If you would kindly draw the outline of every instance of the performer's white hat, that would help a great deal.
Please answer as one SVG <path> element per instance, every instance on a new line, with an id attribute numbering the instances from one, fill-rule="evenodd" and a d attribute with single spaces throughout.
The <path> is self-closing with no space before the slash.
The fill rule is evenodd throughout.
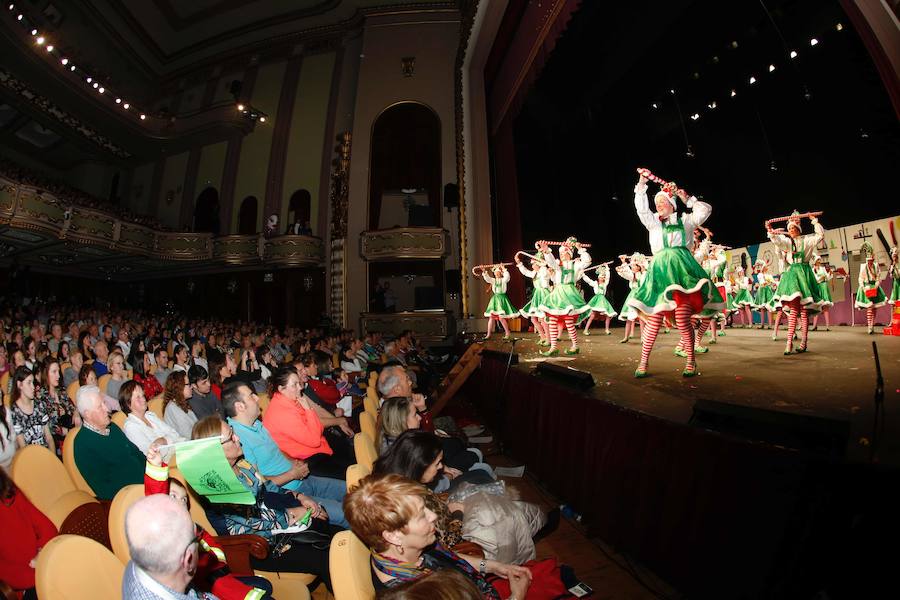
<path id="1" fill-rule="evenodd" d="M 637 262 L 643 266 L 647 266 L 647 257 L 641 253 L 635 251 L 630 258 L 630 262 Z"/>
<path id="2" fill-rule="evenodd" d="M 661 196 L 665 198 L 671 205 L 673 209 L 677 209 L 677 205 L 676 203 L 674 194 L 677 187 L 674 182 L 668 182 L 663 185 L 658 193 L 654 197 L 654 202 Z"/>

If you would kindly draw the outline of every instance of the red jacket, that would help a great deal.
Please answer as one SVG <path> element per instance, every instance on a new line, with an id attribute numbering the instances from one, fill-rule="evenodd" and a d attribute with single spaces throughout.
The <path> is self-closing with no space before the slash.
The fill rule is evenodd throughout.
<path id="1" fill-rule="evenodd" d="M 197 569 L 193 582 L 201 591 L 210 592 L 222 600 L 255 600 L 263 596 L 263 591 L 249 586 L 243 583 L 232 574 L 228 573 L 214 580 L 210 587 L 209 580 L 214 572 L 222 570 L 228 571 L 225 554 L 212 535 L 201 529 L 202 533 L 200 542 Z M 147 462 L 144 479 L 145 489 L 145 495 L 160 494 L 168 494 L 168 466 L 164 464 L 158 467 Z"/>
<path id="2" fill-rule="evenodd" d="M 341 395 L 334 381 L 329 378 L 323 378 L 321 379 L 309 378 L 308 383 L 318 397 L 324 402 L 330 405 L 337 405 L 341 398 Z"/>
<path id="3" fill-rule="evenodd" d="M 29 566 L 30 561 L 37 556 L 39 550 L 58 534 L 56 526 L 42 513 L 36 508 L 20 490 L 16 490 L 11 498 L 0 501 L 0 529 L 3 533 L 0 543 L 0 578 L 14 589 L 19 591 L 35 587 L 35 569 Z"/>
<path id="4" fill-rule="evenodd" d="M 149 403 L 150 400 L 163 392 L 162 386 L 154 375 L 151 374 L 144 377 L 142 377 L 136 373 L 133 378 L 135 381 L 141 385 L 146 399 Z"/>

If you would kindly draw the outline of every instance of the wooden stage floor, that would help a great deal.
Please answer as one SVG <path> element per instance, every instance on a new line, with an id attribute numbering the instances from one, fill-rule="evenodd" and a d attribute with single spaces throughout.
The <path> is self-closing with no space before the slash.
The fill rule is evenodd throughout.
<path id="1" fill-rule="evenodd" d="M 779 341 L 771 340 L 772 330 L 729 329 L 706 354 L 697 355 L 700 375 L 693 378 L 682 378 L 683 359 L 672 354 L 678 339 L 677 329 L 659 336 L 651 360 L 649 377 L 640 380 L 632 377 L 640 356 L 640 343 L 637 338 L 620 345 L 623 328 L 614 327 L 610 336 L 604 335 L 602 328 L 593 330 L 588 338 L 579 333 L 581 354 L 574 357 L 562 356 L 549 359 L 540 356 L 536 335 L 524 333 L 513 334 L 522 339 L 514 346 L 520 362 L 514 369 L 532 370 L 541 361 L 590 372 L 597 384 L 586 393 L 625 408 L 675 422 L 686 423 L 691 418 L 694 401 L 698 399 L 716 400 L 736 405 L 849 420 L 851 430 L 846 458 L 851 461 L 868 461 L 875 405 L 874 400 L 876 379 L 872 342 L 877 343 L 884 380 L 886 421 L 878 456 L 881 463 L 900 465 L 900 411 L 894 409 L 900 399 L 900 337 L 867 334 L 864 327 L 837 326 L 828 331 L 810 332 L 809 351 L 804 354 L 783 356 L 786 327 L 779 330 Z M 485 344 L 488 349 L 507 353 L 511 345 L 496 335 Z M 566 338 L 561 348 L 569 347 Z"/>

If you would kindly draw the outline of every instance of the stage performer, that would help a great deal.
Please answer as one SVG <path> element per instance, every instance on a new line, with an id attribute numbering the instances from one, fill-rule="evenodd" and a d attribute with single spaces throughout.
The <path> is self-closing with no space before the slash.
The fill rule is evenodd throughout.
<path id="1" fill-rule="evenodd" d="M 892 290 L 889 303 L 895 306 L 900 300 L 900 256 L 898 256 L 898 247 L 894 246 L 891 250 L 891 264 Z"/>
<path id="2" fill-rule="evenodd" d="M 576 323 L 579 315 L 589 311 L 590 307 L 585 302 L 575 284 L 583 275 L 585 269 L 591 264 L 591 258 L 585 247 L 573 237 L 569 237 L 566 241 L 560 244 L 558 261 L 549 248 L 547 240 L 539 243 L 544 262 L 554 271 L 554 288 L 539 307 L 547 316 L 549 320 L 550 348 L 540 353 L 545 356 L 558 356 L 557 344 L 561 328 L 566 328 L 572 346 L 564 351 L 567 355 L 579 354 Z M 578 258 L 572 258 L 576 248 L 579 254 Z"/>
<path id="3" fill-rule="evenodd" d="M 875 315 L 876 309 L 886 304 L 888 300 L 880 286 L 881 274 L 879 265 L 874 255 L 874 249 L 870 244 L 864 243 L 861 249 L 866 261 L 860 265 L 859 280 L 858 278 L 859 287 L 856 294 L 855 307 L 865 309 L 868 331 L 870 335 L 874 333 Z"/>
<path id="4" fill-rule="evenodd" d="M 774 294 L 775 282 L 774 278 L 768 273 L 769 265 L 767 261 L 758 257 L 753 269 L 756 277 L 757 289 L 754 299 L 753 307 L 759 312 L 760 318 L 760 329 L 771 328 L 773 319 L 772 315 L 774 308 L 771 303 Z"/>
<path id="5" fill-rule="evenodd" d="M 793 351 L 793 340 L 799 319 L 801 329 L 800 344 L 796 352 L 801 353 L 807 350 L 808 339 L 809 313 L 816 313 L 820 311 L 821 299 L 818 286 L 810 262 L 817 246 L 824 238 L 824 230 L 817 217 L 819 213 L 808 213 L 802 216 L 810 217 L 815 233 L 808 235 L 803 235 L 800 221 L 801 215 L 795 211 L 788 220 L 787 234 L 771 229 L 772 220 L 766 222 L 767 233 L 770 240 L 775 246 L 787 253 L 788 268 L 782 274 L 774 296 L 775 301 L 788 309 L 788 334 L 784 355 L 790 355 Z"/>
<path id="6" fill-rule="evenodd" d="M 825 331 L 830 331 L 830 309 L 834 304 L 831 289 L 831 281 L 834 277 L 833 272 L 823 262 L 821 256 L 814 254 L 813 261 L 814 271 L 822 300 L 822 314 L 825 319 Z M 815 314 L 813 322 L 813 331 L 817 331 L 817 324 L 820 314 Z"/>
<path id="7" fill-rule="evenodd" d="M 752 328 L 752 318 L 751 307 L 754 303 L 753 297 L 751 293 L 752 285 L 752 279 L 746 276 L 743 267 L 738 266 L 735 270 L 736 293 L 733 303 L 742 319 L 742 328 Z"/>
<path id="8" fill-rule="evenodd" d="M 774 309 L 775 317 L 773 327 L 772 341 L 777 341 L 777 336 L 780 323 L 782 316 L 786 315 L 789 311 L 776 300 L 773 292 L 773 296 L 770 301 L 770 305 Z M 776 249 L 778 256 L 780 273 L 784 273 L 788 267 L 788 262 L 787 253 L 777 248 Z M 773 275 L 774 282 L 773 289 L 777 289 L 782 274 Z M 797 339 L 795 334 L 794 339 Z"/>
<path id="9" fill-rule="evenodd" d="M 609 281 L 610 273 L 609 266 L 605 264 L 597 268 L 597 280 L 592 279 L 585 273 L 582 277 L 582 281 L 590 285 L 594 292 L 594 297 L 587 303 L 590 308 L 584 330 L 585 337 L 590 335 L 589 329 L 592 322 L 596 316 L 603 317 L 605 322 L 605 335 L 611 335 L 610 326 L 611 318 L 618 314 L 605 296 Z"/>
<path id="10" fill-rule="evenodd" d="M 724 298 L 724 287 L 720 287 L 716 282 L 715 276 L 726 263 L 726 259 L 723 246 L 711 244 L 712 234 L 708 229 L 702 228 L 707 237 L 704 241 L 698 244 L 694 252 L 694 256 L 698 261 L 703 269 L 707 272 L 719 291 L 720 296 Z M 711 333 L 711 339 L 708 344 L 717 344 L 716 338 L 718 321 L 725 315 L 719 309 L 705 309 L 693 317 L 697 320 L 695 340 L 695 353 L 707 353 L 709 348 L 701 343 L 708 329 Z M 680 342 L 674 351 L 677 356 L 683 357 L 687 356 Z"/>
<path id="11" fill-rule="evenodd" d="M 511 303 L 506 294 L 508 283 L 510 279 L 510 275 L 504 264 L 486 265 L 492 267 L 493 277 L 482 266 L 481 273 L 482 278 L 491 286 L 492 296 L 483 314 L 489 318 L 485 339 L 489 339 L 493 332 L 495 321 L 499 321 L 505 333 L 502 339 L 507 340 L 510 336 L 510 331 L 507 320 L 519 316 L 518 312 Z M 480 267 L 473 267 L 473 275 L 478 276 L 475 270 Z"/>
<path id="12" fill-rule="evenodd" d="M 543 303 L 550 292 L 550 274 L 545 264 L 536 258 L 531 259 L 531 269 L 526 268 L 519 257 L 519 253 L 516 253 L 515 260 L 517 267 L 524 276 L 532 279 L 533 287 L 533 292 L 530 300 L 520 311 L 521 316 L 531 321 L 535 330 L 540 335 L 539 346 L 550 346 L 549 329 L 545 315 L 538 307 Z"/>
<path id="13" fill-rule="evenodd" d="M 687 355 L 683 376 L 690 377 L 698 374 L 694 353 L 694 332 L 691 322 L 692 315 L 700 313 L 705 309 L 718 310 L 724 308 L 724 302 L 709 276 L 696 261 L 686 246 L 692 238 L 693 230 L 708 219 L 712 210 L 710 205 L 686 194 L 673 183 L 665 183 L 654 199 L 657 212 L 651 212 L 647 195 L 647 180 L 653 176 L 647 169 L 639 169 L 640 177 L 635 189 L 635 206 L 638 217 L 649 233 L 649 240 L 653 256 L 646 278 L 627 303 L 637 309 L 645 321 L 643 333 L 641 359 L 634 377 L 646 377 L 649 358 L 665 313 L 674 311 L 674 320 L 681 336 L 682 348 Z M 675 197 L 679 198 L 693 212 L 678 214 Z"/>
<path id="14" fill-rule="evenodd" d="M 629 283 L 629 292 L 619 313 L 618 319 L 625 322 L 625 335 L 619 343 L 627 343 L 634 334 L 635 323 L 638 318 L 638 311 L 629 305 L 628 301 L 643 281 L 646 275 L 647 258 L 642 254 L 636 252 L 630 258 L 625 255 L 620 255 L 621 264 L 616 267 L 616 272 Z"/>

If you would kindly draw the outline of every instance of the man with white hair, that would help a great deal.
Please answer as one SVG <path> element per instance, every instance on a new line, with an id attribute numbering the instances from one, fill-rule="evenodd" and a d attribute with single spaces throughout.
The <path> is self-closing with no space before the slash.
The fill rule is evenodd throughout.
<path id="1" fill-rule="evenodd" d="M 385 398 L 398 397 L 411 397 L 414 405 L 419 412 L 425 412 L 427 408 L 424 395 L 419 393 L 412 393 L 413 382 L 408 371 L 401 365 L 391 365 L 383 367 L 377 382 L 377 388 L 382 402 Z"/>
<path id="2" fill-rule="evenodd" d="M 129 441 L 119 427 L 110 421 L 109 414 L 98 387 L 89 385 L 80 387 L 76 395 L 76 406 L 84 424 L 74 440 L 74 457 L 77 468 L 96 495 L 98 499 L 111 500 L 120 489 L 126 485 L 143 483 L 145 457 L 139 449 Z"/>
<path id="3" fill-rule="evenodd" d="M 125 531 L 131 559 L 126 568 L 122 585 L 122 598 L 145 600 L 183 600 L 201 598 L 207 600 L 215 600 L 216 596 L 209 593 L 200 593 L 188 588 L 197 570 L 200 537 L 189 513 L 182 504 L 166 494 L 154 494 L 141 499 L 131 506 L 125 515 Z"/>

